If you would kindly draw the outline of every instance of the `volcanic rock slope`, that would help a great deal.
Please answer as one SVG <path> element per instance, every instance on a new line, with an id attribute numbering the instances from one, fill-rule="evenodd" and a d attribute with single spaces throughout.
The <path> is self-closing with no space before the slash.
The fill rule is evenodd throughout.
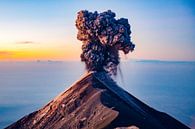
<path id="1" fill-rule="evenodd" d="M 22 118 L 16 122 L 6 128 L 7 129 L 82 129 L 80 128 L 87 129 L 114 129 L 112 128 L 123 129 L 125 128 L 132 129 L 189 129 L 189 128 L 172 117 L 162 112 L 157 111 L 154 109 L 148 106 L 121 88 L 104 72 L 92 72 L 87 74 L 70 87 L 69 89 L 58 96 L 41 109 L 30 114 Z"/>

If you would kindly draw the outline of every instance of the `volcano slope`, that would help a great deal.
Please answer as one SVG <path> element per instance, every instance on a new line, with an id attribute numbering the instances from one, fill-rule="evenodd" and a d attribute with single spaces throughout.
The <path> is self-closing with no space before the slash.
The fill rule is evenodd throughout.
<path id="1" fill-rule="evenodd" d="M 39 110 L 27 115 L 16 122 L 7 127 L 6 129 L 82 129 L 114 129 L 112 128 L 123 129 L 127 128 L 130 129 L 190 129 L 183 124 L 166 113 L 160 112 L 148 106 L 124 90 L 117 85 L 107 73 L 103 72 L 90 72 L 85 75 L 67 90 L 59 95 L 51 101 L 45 106 Z"/>

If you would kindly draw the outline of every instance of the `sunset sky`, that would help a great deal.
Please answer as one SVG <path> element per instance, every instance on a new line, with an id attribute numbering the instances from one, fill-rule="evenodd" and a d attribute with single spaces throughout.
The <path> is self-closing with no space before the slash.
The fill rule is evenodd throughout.
<path id="1" fill-rule="evenodd" d="M 80 10 L 86 9 L 90 11 L 96 11 L 101 12 L 110 9 L 115 12 L 118 18 L 123 17 L 128 18 L 131 25 L 132 35 L 132 40 L 136 45 L 135 51 L 127 56 L 128 58 L 137 59 L 177 60 L 195 61 L 195 2 L 192 0 L 106 0 L 62 0 L 0 0 L 0 61 L 20 61 L 43 60 L 79 60 L 79 56 L 81 52 L 80 48 L 82 43 L 76 39 L 76 35 L 77 31 L 75 25 L 76 14 Z"/>

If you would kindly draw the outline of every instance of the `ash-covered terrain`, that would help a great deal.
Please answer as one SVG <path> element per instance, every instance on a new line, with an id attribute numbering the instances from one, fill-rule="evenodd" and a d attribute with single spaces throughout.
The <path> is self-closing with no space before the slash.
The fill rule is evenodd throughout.
<path id="1" fill-rule="evenodd" d="M 189 128 L 172 117 L 166 114 L 167 113 L 160 112 L 148 106 L 118 86 L 107 73 L 103 72 L 92 72 L 87 74 L 70 87 L 67 91 L 65 91 L 51 101 L 45 106 L 39 110 L 32 113 L 24 117 L 6 128 L 7 129 L 115 129 L 113 128 L 122 129 L 173 129 L 189 129 Z"/>

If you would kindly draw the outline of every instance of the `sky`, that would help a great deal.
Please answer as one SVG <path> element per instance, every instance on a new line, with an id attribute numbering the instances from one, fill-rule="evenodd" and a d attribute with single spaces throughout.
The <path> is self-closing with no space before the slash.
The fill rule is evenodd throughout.
<path id="1" fill-rule="evenodd" d="M 122 18 L 120 17 L 128 18 L 131 26 L 132 35 L 132 40 L 136 46 L 135 51 L 125 56 L 123 54 L 121 58 L 134 59 L 170 60 L 191 61 L 195 61 L 195 1 L 191 0 L 114 0 L 108 0 L 106 1 L 100 0 L 35 0 L 0 0 L 0 61 L 16 61 L 51 60 L 79 60 L 82 43 L 76 39 L 77 31 L 75 24 L 76 17 L 78 11 L 83 10 L 95 11 L 102 12 L 110 9 L 116 13 L 116 18 Z"/>

